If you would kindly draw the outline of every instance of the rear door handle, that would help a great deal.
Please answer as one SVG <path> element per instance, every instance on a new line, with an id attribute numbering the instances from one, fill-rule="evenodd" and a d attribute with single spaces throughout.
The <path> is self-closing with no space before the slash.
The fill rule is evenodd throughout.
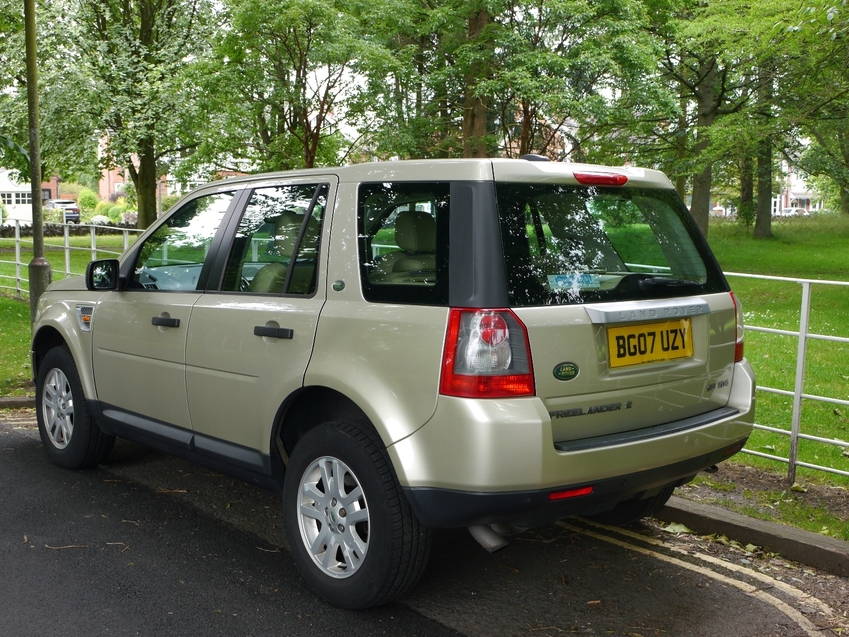
<path id="1" fill-rule="evenodd" d="M 151 322 L 153 326 L 173 327 L 175 328 L 180 326 L 180 318 L 173 318 L 167 317 L 157 316 L 153 317 Z"/>
<path id="2" fill-rule="evenodd" d="M 286 339 L 293 339 L 293 330 L 289 328 L 282 328 L 267 326 L 254 326 L 254 335 L 258 336 L 275 338 Z"/>

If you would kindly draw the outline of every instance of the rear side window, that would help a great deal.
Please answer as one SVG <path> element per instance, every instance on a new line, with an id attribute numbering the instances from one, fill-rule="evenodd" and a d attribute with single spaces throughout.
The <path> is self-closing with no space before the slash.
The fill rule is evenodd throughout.
<path id="1" fill-rule="evenodd" d="M 528 306 L 664 298 L 728 290 L 725 281 L 689 214 L 674 191 L 633 188 L 615 188 L 499 183 L 496 187 L 510 301 L 515 306 Z"/>
<path id="2" fill-rule="evenodd" d="M 413 182 L 364 184 L 360 186 L 358 196 L 359 252 L 364 296 L 368 301 L 426 305 L 448 305 L 448 228 L 450 184 Z"/>
<path id="3" fill-rule="evenodd" d="M 283 294 L 310 295 L 315 292 L 320 236 L 328 189 L 327 184 L 297 184 L 256 189 L 253 193 L 239 224 L 229 256 L 221 290 L 259 294 Z"/>

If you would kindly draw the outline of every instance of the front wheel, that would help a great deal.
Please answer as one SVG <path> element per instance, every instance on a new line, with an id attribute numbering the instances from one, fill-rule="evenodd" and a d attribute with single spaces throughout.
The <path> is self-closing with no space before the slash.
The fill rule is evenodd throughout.
<path id="1" fill-rule="evenodd" d="M 360 609 L 387 603 L 409 591 L 423 574 L 430 551 L 430 530 L 419 524 L 399 486 L 382 442 L 369 424 L 340 421 L 320 425 L 307 432 L 295 447 L 286 470 L 284 486 L 284 516 L 287 537 L 295 563 L 301 575 L 315 592 L 328 601 L 343 608 Z"/>
<path id="2" fill-rule="evenodd" d="M 36 381 L 37 417 L 40 436 L 47 455 L 56 464 L 65 468 L 74 469 L 90 467 L 105 461 L 114 443 L 114 437 L 103 433 L 91 417 L 71 351 L 65 346 L 52 348 L 45 356 L 40 365 Z"/>

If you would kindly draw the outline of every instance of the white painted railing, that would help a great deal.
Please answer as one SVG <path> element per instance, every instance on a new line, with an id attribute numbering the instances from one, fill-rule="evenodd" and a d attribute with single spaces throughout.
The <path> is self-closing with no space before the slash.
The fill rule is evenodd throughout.
<path id="1" fill-rule="evenodd" d="M 140 234 L 141 230 L 98 225 L 78 226 L 74 224 L 62 224 L 63 230 L 63 242 L 60 247 L 64 256 L 63 267 L 57 267 L 55 263 L 50 265 L 53 273 L 63 272 L 65 277 L 84 274 L 84 272 L 74 272 L 71 268 L 71 255 L 73 251 L 89 251 L 91 256 L 90 260 L 96 260 L 99 256 L 107 255 L 118 256 L 129 247 L 131 235 Z M 21 231 L 21 225 L 19 221 L 15 221 L 15 234 L 14 238 L 15 250 L 15 256 L 14 261 L 0 260 L 0 264 L 14 265 L 14 275 L 0 273 L 0 289 L 10 290 L 15 293 L 16 298 L 21 299 L 28 296 L 28 263 L 22 261 L 22 246 L 30 246 L 30 251 L 33 244 L 32 238 L 23 238 Z M 70 228 L 89 227 L 89 246 L 72 246 L 70 240 Z M 107 233 L 113 235 L 120 233 L 123 238 L 123 247 L 120 251 L 98 245 L 98 237 Z M 57 246 L 51 243 L 50 250 L 55 250 Z M 52 238 L 46 237 L 46 241 Z"/>
<path id="2" fill-rule="evenodd" d="M 726 272 L 726 277 L 735 277 L 776 281 L 801 284 L 802 290 L 799 326 L 798 331 L 782 330 L 746 324 L 745 330 L 797 338 L 797 348 L 794 390 L 790 391 L 758 385 L 758 391 L 786 396 L 793 398 L 792 416 L 789 430 L 780 428 L 756 424 L 757 429 L 788 436 L 790 440 L 789 454 L 787 458 L 744 448 L 743 452 L 788 464 L 788 482 L 795 483 L 797 467 L 804 467 L 849 477 L 849 471 L 800 461 L 798 457 L 799 440 L 807 440 L 849 449 L 849 442 L 801 433 L 802 400 L 810 400 L 845 406 L 849 406 L 849 401 L 833 397 L 822 396 L 806 393 L 804 389 L 807 357 L 807 344 L 809 340 L 820 340 L 841 343 L 849 343 L 849 338 L 845 337 L 816 334 L 809 331 L 811 307 L 811 288 L 815 285 L 838 286 L 849 287 L 849 282 L 781 277 Z"/>

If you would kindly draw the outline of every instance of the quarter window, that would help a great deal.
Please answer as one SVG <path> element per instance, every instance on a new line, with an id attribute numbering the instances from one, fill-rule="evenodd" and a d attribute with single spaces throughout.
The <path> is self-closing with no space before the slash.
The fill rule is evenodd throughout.
<path id="1" fill-rule="evenodd" d="M 358 215 L 362 280 L 365 299 L 372 301 L 429 305 L 447 305 L 448 289 L 448 227 L 450 183 L 381 183 L 360 185 Z"/>
<path id="2" fill-rule="evenodd" d="M 185 205 L 167 219 L 142 245 L 133 275 L 133 287 L 155 290 L 192 291 L 197 289 L 202 269 L 213 239 L 234 196 L 231 191 L 196 198 Z"/>
<path id="3" fill-rule="evenodd" d="M 316 287 L 316 277 L 322 222 L 326 205 L 328 186 L 324 184 L 297 184 L 257 189 L 253 194 L 238 227 L 226 266 L 222 290 L 263 294 L 314 294 Z"/>

